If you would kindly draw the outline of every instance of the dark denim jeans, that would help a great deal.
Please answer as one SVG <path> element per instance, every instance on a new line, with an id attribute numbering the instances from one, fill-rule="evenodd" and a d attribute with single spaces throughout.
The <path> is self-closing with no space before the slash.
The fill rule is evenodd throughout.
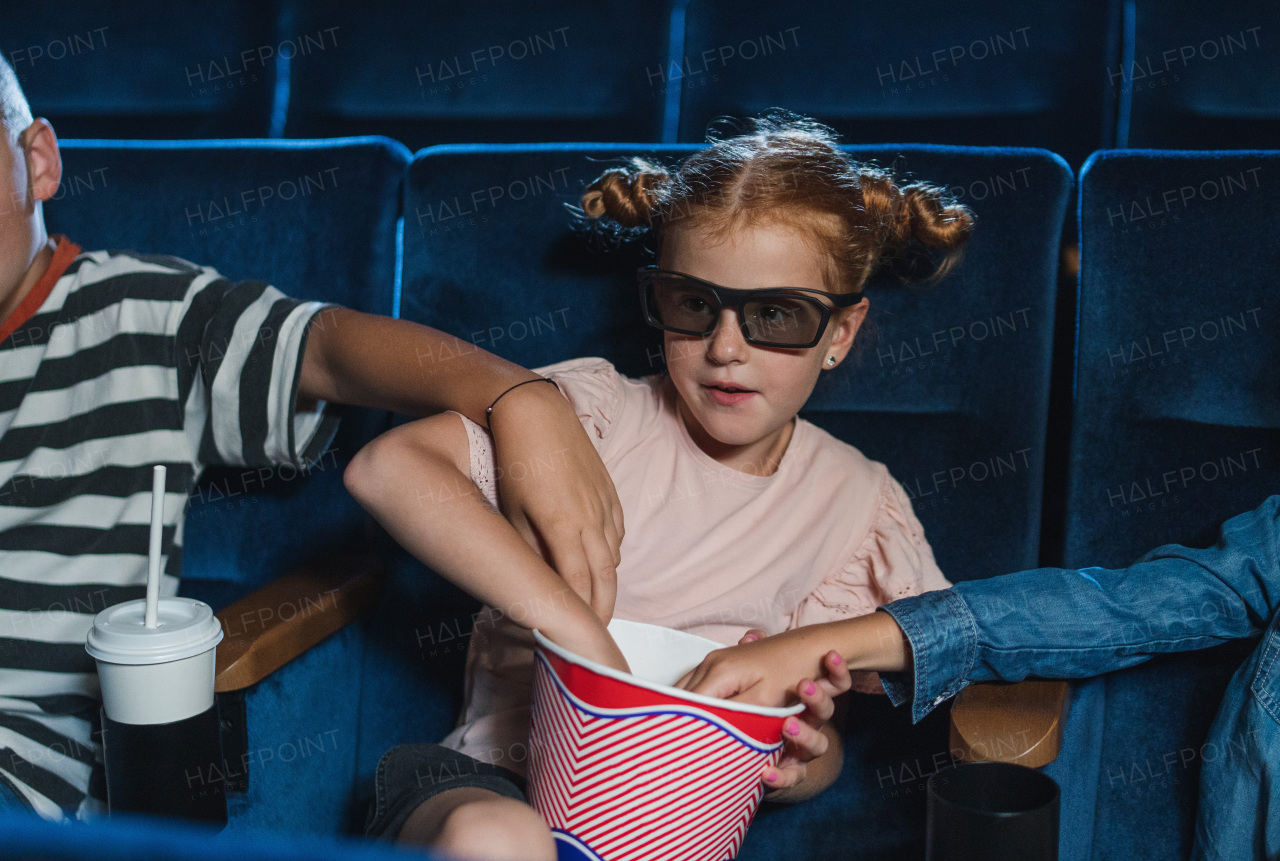
<path id="1" fill-rule="evenodd" d="M 1233 754 L 1203 762 L 1194 859 L 1280 858 L 1280 611 L 1280 496 L 1272 496 L 1259 508 L 1226 521 L 1215 547 L 1194 550 L 1174 545 L 1157 548 L 1126 569 L 1042 569 L 958 584 L 953 588 L 900 600 L 882 608 L 895 617 L 910 641 L 915 662 L 912 674 L 885 675 L 885 688 L 896 705 L 911 701 L 915 721 L 974 681 L 1019 681 L 1029 676 L 1049 678 L 1084 678 L 1139 664 L 1156 654 L 1205 648 L 1229 640 L 1263 635 L 1258 646 L 1232 678 L 1205 744 Z"/>

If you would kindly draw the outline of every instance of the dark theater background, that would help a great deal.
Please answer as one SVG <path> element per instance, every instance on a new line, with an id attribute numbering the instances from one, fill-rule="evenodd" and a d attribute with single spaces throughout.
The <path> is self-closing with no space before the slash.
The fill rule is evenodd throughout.
<path id="1" fill-rule="evenodd" d="M 604 165 L 638 153 L 672 163 L 738 119 L 781 107 L 830 124 L 855 156 L 941 185 L 975 212 L 978 226 L 962 265 L 939 284 L 906 290 L 881 277 L 872 282 L 872 323 L 848 364 L 824 378 L 802 415 L 888 466 L 907 491 L 945 574 L 955 582 L 1043 566 L 1122 566 L 1161 543 L 1211 544 L 1219 524 L 1280 490 L 1280 290 L 1274 277 L 1280 197 L 1280 5 L 1271 0 L 1034 0 L 769 3 L 762 0 L 486 0 L 468 3 L 325 0 L 132 0 L 124 2 L 9 0 L 0 12 L 0 49 L 18 74 L 35 114 L 51 120 L 63 147 L 63 186 L 44 210 L 50 227 L 84 246 L 180 255 L 239 279 L 264 278 L 289 294 L 427 323 L 529 367 L 598 354 L 633 376 L 661 370 L 660 336 L 640 323 L 633 285 L 642 246 L 603 252 L 574 233 L 566 210 Z M 0 857 L 28 859 L 340 859 L 411 857 L 358 837 L 380 754 L 401 741 L 438 741 L 456 719 L 474 603 L 378 534 L 342 486 L 342 468 L 361 445 L 401 417 L 353 409 L 329 452 L 308 475 L 210 470 L 189 502 L 182 592 L 219 608 L 284 606 L 260 591 L 314 557 L 360 560 L 360 577 L 339 580 L 349 613 L 264 678 L 219 687 L 230 825 L 216 836 L 181 822 L 125 816 L 79 827 L 0 819 Z M 1061 858 L 1166 861 L 1190 856 L 1203 741 L 1229 678 L 1249 649 L 1232 643 L 1073 684 L 1052 730 L 1062 749 L 1047 766 L 1028 750 L 963 752 L 967 758 L 1016 758 L 1042 767 L 1062 785 Z M 880 697 L 852 693 L 843 775 L 829 791 L 795 807 L 764 805 L 741 850 L 740 859 L 924 858 L 926 779 L 961 754 L 945 707 L 916 724 Z M 291 616 L 321 615 L 324 591 Z"/>

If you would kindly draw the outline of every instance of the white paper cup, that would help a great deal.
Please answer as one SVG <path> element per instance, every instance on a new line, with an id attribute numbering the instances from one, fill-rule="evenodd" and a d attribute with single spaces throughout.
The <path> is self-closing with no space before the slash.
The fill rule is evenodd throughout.
<path id="1" fill-rule="evenodd" d="M 86 649 L 96 660 L 105 712 L 112 721 L 135 725 L 172 723 L 207 711 L 214 703 L 215 646 L 223 637 L 221 626 L 207 604 L 188 598 L 160 598 L 157 628 L 144 627 L 145 599 L 117 604 L 98 613 L 87 639 Z"/>

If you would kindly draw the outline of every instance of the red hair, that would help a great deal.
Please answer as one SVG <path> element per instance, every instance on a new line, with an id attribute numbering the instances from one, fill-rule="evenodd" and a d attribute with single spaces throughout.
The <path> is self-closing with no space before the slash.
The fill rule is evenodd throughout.
<path id="1" fill-rule="evenodd" d="M 623 167 L 609 169 L 590 185 L 580 200 L 584 215 L 605 227 L 630 233 L 652 230 L 660 241 L 665 229 L 682 220 L 721 234 L 740 226 L 775 223 L 795 228 L 829 256 L 828 285 L 834 292 L 858 292 L 879 265 L 895 258 L 913 242 L 945 253 L 933 276 L 939 278 L 955 265 L 974 225 L 971 210 L 947 199 L 940 188 L 922 182 L 898 186 L 885 170 L 855 162 L 839 149 L 833 132 L 818 123 L 789 115 L 754 119 L 752 132 L 717 141 L 688 157 L 672 170 L 636 158 Z"/>

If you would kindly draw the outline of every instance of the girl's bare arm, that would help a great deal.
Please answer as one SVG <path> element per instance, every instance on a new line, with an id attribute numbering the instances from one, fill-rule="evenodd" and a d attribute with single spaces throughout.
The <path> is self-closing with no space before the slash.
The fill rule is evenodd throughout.
<path id="1" fill-rule="evenodd" d="M 605 622 L 487 501 L 470 479 L 469 448 L 465 426 L 457 415 L 445 413 L 394 428 L 369 444 L 356 455 L 343 477 L 350 492 L 405 549 L 446 579 L 526 628 L 534 628 L 569 650 L 617 669 L 626 669 L 626 663 L 605 627 Z"/>

